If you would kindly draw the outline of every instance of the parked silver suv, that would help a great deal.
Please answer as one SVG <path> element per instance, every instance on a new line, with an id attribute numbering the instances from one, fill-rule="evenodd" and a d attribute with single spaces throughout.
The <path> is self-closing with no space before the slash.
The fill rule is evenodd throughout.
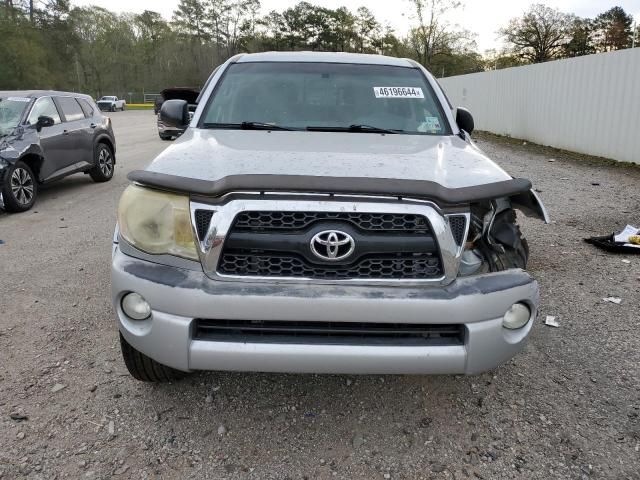
<path id="1" fill-rule="evenodd" d="M 234 56 L 212 75 L 190 122 L 187 102 L 178 99 L 165 102 L 160 113 L 163 123 L 187 131 L 143 171 L 134 171 L 120 202 L 113 251 L 112 276 L 113 296 L 125 363 L 134 378 L 149 381 L 170 380 L 192 370 L 241 370 L 279 372 L 471 374 L 497 367 L 522 349 L 536 316 L 539 295 L 536 281 L 525 271 L 529 249 L 518 228 L 514 208 L 546 221 L 546 213 L 528 180 L 513 178 L 480 152 L 469 137 L 474 123 L 468 111 L 452 108 L 433 76 L 412 60 L 367 55 L 324 53 L 263 53 Z"/>

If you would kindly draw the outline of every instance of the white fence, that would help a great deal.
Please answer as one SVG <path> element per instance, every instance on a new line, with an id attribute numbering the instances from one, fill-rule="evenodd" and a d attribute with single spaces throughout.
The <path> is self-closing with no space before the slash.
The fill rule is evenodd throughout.
<path id="1" fill-rule="evenodd" d="M 454 106 L 464 106 L 473 114 L 477 129 L 530 141 L 571 151 L 623 161 L 640 163 L 640 48 L 636 48 L 533 65 L 445 78 L 439 80 Z"/>

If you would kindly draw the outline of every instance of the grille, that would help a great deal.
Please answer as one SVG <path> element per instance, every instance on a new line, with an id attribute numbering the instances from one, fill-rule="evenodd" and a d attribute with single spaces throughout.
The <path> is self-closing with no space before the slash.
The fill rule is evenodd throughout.
<path id="1" fill-rule="evenodd" d="M 449 216 L 449 222 L 452 233 L 455 241 L 458 246 L 461 246 L 465 240 L 464 236 L 466 228 L 466 217 L 457 215 L 455 216 Z"/>
<path id="2" fill-rule="evenodd" d="M 301 278 L 324 280 L 370 279 L 375 280 L 414 280 L 435 279 L 442 276 L 443 270 L 438 248 L 427 218 L 419 214 L 375 213 L 353 212 L 245 211 L 237 215 L 227 237 L 217 267 L 219 274 L 236 276 Z M 324 228 L 343 230 L 353 238 L 355 246 L 351 258 L 335 262 L 320 260 L 310 251 L 314 236 Z"/>
<path id="3" fill-rule="evenodd" d="M 383 258 L 363 258 L 354 264 L 345 266 L 312 264 L 299 257 L 273 254 L 263 254 L 224 252 L 221 258 L 218 269 L 221 274 L 248 276 L 273 277 L 309 278 L 318 279 L 416 279 L 435 278 L 441 276 L 441 269 L 439 257 L 429 253 L 421 254 L 401 255 Z"/>
<path id="4" fill-rule="evenodd" d="M 464 345 L 464 325 L 439 325 L 388 323 L 343 322 L 250 321 L 197 319 L 195 322 L 194 335 L 195 340 L 252 343 L 337 344 L 424 346 Z"/>
<path id="5" fill-rule="evenodd" d="M 209 210 L 195 210 L 195 217 L 197 232 L 198 236 L 201 241 L 205 238 L 207 232 L 214 212 Z"/>
<path id="6" fill-rule="evenodd" d="M 408 214 L 363 213 L 351 212 L 311 212 L 247 211 L 241 213 L 236 217 L 235 228 L 239 230 L 303 230 L 319 221 L 345 221 L 364 231 L 401 231 L 405 233 L 425 233 L 429 231 L 428 221 L 422 215 Z"/>

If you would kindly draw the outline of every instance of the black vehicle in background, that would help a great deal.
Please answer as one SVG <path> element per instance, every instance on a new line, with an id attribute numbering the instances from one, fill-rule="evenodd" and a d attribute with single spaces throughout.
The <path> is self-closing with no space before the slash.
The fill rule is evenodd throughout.
<path id="1" fill-rule="evenodd" d="M 172 88 L 168 88 L 162 91 L 159 97 L 156 98 L 154 106 L 154 111 L 156 115 L 159 113 L 163 103 L 167 100 L 182 100 L 186 101 L 190 110 L 194 112 L 200 92 L 200 90 L 196 88 L 186 87 L 174 87 Z M 180 136 L 184 131 L 173 128 L 169 128 L 163 124 L 158 117 L 158 129 L 159 135 L 162 140 L 171 140 L 172 138 Z"/>
<path id="2" fill-rule="evenodd" d="M 116 143 L 110 119 L 102 114 L 90 95 L 51 91 L 0 91 L 0 207 L 9 212 L 21 212 L 30 209 L 36 201 L 39 185 L 57 180 L 77 172 L 88 173 L 95 182 L 104 182 L 110 180 L 114 172 Z"/>

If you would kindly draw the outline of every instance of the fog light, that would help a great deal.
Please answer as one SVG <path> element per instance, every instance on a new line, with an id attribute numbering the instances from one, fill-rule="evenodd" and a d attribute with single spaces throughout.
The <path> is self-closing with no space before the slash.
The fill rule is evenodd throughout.
<path id="1" fill-rule="evenodd" d="M 505 314 L 503 320 L 503 327 L 510 329 L 517 329 L 521 328 L 526 325 L 530 318 L 531 312 L 528 306 L 522 303 L 516 303 L 511 306 L 509 310 Z"/>
<path id="2" fill-rule="evenodd" d="M 151 315 L 151 307 L 141 295 L 132 292 L 123 297 L 121 304 L 123 310 L 126 315 L 135 320 L 143 320 L 147 318 Z"/>

